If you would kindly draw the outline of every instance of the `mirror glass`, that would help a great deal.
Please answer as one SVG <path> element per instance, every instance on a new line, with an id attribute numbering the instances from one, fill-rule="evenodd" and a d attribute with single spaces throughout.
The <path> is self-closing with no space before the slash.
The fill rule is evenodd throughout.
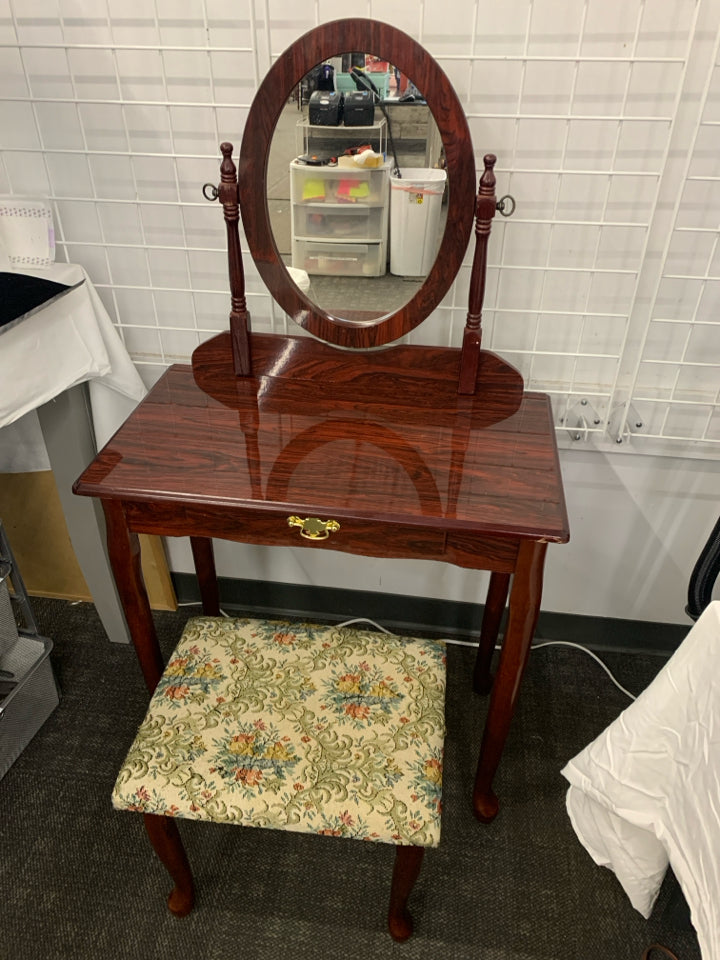
<path id="1" fill-rule="evenodd" d="M 449 192 L 440 133 L 422 91 L 395 66 L 369 53 L 342 53 L 314 66 L 293 90 L 278 119 L 271 142 L 266 179 L 267 203 L 274 243 L 291 279 L 319 308 L 336 317 L 360 324 L 372 323 L 398 310 L 416 296 L 435 261 L 445 228 Z"/>
<path id="2" fill-rule="evenodd" d="M 298 39 L 275 61 L 257 92 L 246 121 L 238 164 L 239 206 L 249 251 L 266 286 L 285 313 L 312 335 L 338 346 L 355 350 L 386 345 L 411 331 L 438 306 L 460 268 L 472 228 L 476 186 L 474 157 L 466 117 L 449 80 L 434 60 L 411 36 L 378 21 L 352 18 L 320 25 Z"/>

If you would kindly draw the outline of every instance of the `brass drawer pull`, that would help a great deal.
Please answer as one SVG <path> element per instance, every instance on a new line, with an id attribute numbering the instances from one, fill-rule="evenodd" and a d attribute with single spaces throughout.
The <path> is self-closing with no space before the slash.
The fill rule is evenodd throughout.
<path id="1" fill-rule="evenodd" d="M 302 518 L 295 516 L 289 516 L 287 522 L 290 527 L 300 527 L 301 536 L 307 539 L 314 540 L 323 540 L 328 538 L 330 534 L 339 530 L 341 525 L 336 521 L 332 519 L 325 521 L 315 518 Z"/>

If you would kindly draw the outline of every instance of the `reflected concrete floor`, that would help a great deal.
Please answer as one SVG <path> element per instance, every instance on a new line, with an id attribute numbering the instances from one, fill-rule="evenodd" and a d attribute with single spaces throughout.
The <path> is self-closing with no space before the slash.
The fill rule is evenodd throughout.
<path id="1" fill-rule="evenodd" d="M 351 306 L 357 310 L 391 313 L 409 301 L 422 286 L 422 279 L 404 278 L 387 273 L 383 276 L 370 278 L 311 275 L 310 280 L 310 297 L 327 311 L 343 311 Z"/>

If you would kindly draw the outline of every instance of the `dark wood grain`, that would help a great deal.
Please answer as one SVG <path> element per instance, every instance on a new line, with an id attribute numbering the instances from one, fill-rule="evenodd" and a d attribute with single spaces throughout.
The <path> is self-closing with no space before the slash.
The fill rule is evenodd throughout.
<path id="1" fill-rule="evenodd" d="M 492 687 L 491 662 L 494 650 L 498 640 L 500 624 L 507 600 L 510 582 L 510 577 L 508 573 L 499 571 L 499 567 L 495 564 L 491 577 L 485 604 L 473 678 L 473 689 L 480 694 L 487 694 Z"/>
<path id="2" fill-rule="evenodd" d="M 171 367 L 77 483 L 76 492 L 130 502 L 181 503 L 186 507 L 218 508 L 222 513 L 252 510 L 322 516 L 397 525 L 463 536 L 538 538 L 562 542 L 569 536 L 548 397 L 525 393 L 516 408 L 485 394 L 470 398 L 458 398 L 452 381 L 401 374 L 385 375 L 381 366 L 373 376 L 364 355 L 342 356 L 339 377 L 326 367 L 322 384 L 270 375 L 239 380 L 233 375 L 231 353 L 228 349 L 224 371 L 214 367 L 216 390 L 227 402 L 222 405 L 199 388 L 189 367 Z M 404 348 L 422 354 L 429 368 L 447 352 L 441 348 Z M 252 337 L 254 355 L 260 355 L 259 341 L 276 340 L 282 357 L 283 338 Z M 305 401 L 295 398 L 298 390 L 307 394 Z M 359 365 L 346 367 L 353 356 Z M 304 344 L 298 351 L 308 358 Z"/>
<path id="3" fill-rule="evenodd" d="M 392 879 L 388 918 L 388 926 L 390 934 L 396 941 L 401 942 L 406 940 L 413 934 L 413 921 L 407 905 L 409 897 L 421 870 L 425 848 L 416 846 L 397 846 Z"/>
<path id="4" fill-rule="evenodd" d="M 481 822 L 491 822 L 497 814 L 499 806 L 497 798 L 492 789 L 492 784 L 502 753 L 515 709 L 538 617 L 542 588 L 545 555 L 548 543 L 541 541 L 523 541 L 520 546 L 517 566 L 512 585 L 508 623 L 501 650 L 500 662 L 493 686 L 477 769 L 473 795 L 474 813 Z"/>
<path id="5" fill-rule="evenodd" d="M 225 141 L 220 147 L 223 157 L 221 165 L 221 182 L 218 188 L 218 198 L 222 204 L 226 228 L 228 257 L 229 283 L 231 295 L 231 311 L 229 317 L 233 351 L 233 366 L 236 375 L 251 375 L 251 360 L 249 336 L 250 324 L 250 315 L 247 309 L 245 294 L 244 269 L 238 229 L 239 217 L 237 171 L 231 157 L 233 147 L 231 143 Z"/>
<path id="6" fill-rule="evenodd" d="M 463 336 L 461 365 L 458 390 L 462 394 L 471 394 L 475 392 L 478 378 L 482 336 L 481 322 L 486 280 L 488 243 L 496 207 L 494 166 L 497 158 L 491 154 L 484 156 L 484 171 L 480 181 L 475 207 L 476 224 L 475 229 L 475 247 L 469 293 L 469 307 Z"/>
<path id="7" fill-rule="evenodd" d="M 454 280 L 464 257 L 472 225 L 475 178 L 474 156 L 467 121 L 451 82 L 431 56 L 413 39 L 396 28 L 377 21 L 353 18 L 320 25 L 297 40 L 275 61 L 257 92 L 246 121 L 238 165 L 240 208 L 249 248 L 263 281 L 284 311 L 305 329 L 326 342 L 353 348 L 379 346 L 398 339 L 423 321 L 440 302 Z M 296 84 L 316 65 L 338 53 L 360 51 L 384 57 L 412 80 L 425 97 L 438 127 L 444 149 L 449 185 L 447 225 L 436 261 L 419 291 L 402 307 L 370 325 L 358 325 L 351 320 L 334 317 L 309 300 L 290 279 L 277 248 L 271 228 L 265 188 L 271 139 L 279 116 Z"/>
<path id="8" fill-rule="evenodd" d="M 102 503 L 106 522 L 109 557 L 121 602 L 146 685 L 152 694 L 165 668 L 158 642 L 141 568 L 139 539 L 137 533 L 129 529 L 121 501 L 104 499 Z"/>
<path id="9" fill-rule="evenodd" d="M 310 338 L 259 334 L 252 336 L 253 378 L 239 381 L 228 378 L 228 365 L 233 361 L 230 335 L 224 332 L 196 347 L 192 357 L 193 376 L 201 391 L 224 405 L 241 412 L 246 421 L 258 407 L 258 395 L 262 394 L 262 407 L 289 408 L 317 417 L 317 404 L 335 403 L 354 410 L 368 403 L 374 409 L 384 404 L 392 408 L 392 420 L 425 420 L 430 407 L 436 422 L 444 422 L 454 428 L 471 421 L 473 429 L 480 429 L 506 419 L 519 409 L 524 393 L 524 384 L 520 373 L 506 361 L 490 351 L 480 352 L 478 387 L 474 397 L 457 396 L 457 386 L 461 357 L 460 349 L 423 346 L 398 345 L 372 353 L 340 351 Z M 272 378 L 272 391 L 266 389 L 265 378 Z"/>
<path id="10" fill-rule="evenodd" d="M 175 885 L 168 897 L 168 908 L 178 918 L 186 916 L 194 907 L 194 889 L 193 880 L 186 853 L 176 824 L 172 818 L 153 814 L 144 814 L 144 823 L 146 831 L 155 852 L 168 871 Z"/>
<path id="11" fill-rule="evenodd" d="M 526 393 L 519 371 L 481 346 L 481 323 L 491 222 L 495 212 L 494 155 L 488 155 L 473 211 L 474 159 L 466 118 L 448 79 L 431 57 L 407 35 L 378 21 L 354 19 L 325 24 L 302 37 L 276 61 L 258 90 L 245 126 L 238 178 L 229 141 L 222 144 L 220 197 L 227 229 L 231 301 L 230 330 L 199 346 L 190 366 L 173 365 L 75 483 L 75 493 L 102 498 L 107 522 L 108 548 L 119 593 L 147 687 L 154 690 L 164 668 L 140 567 L 138 532 L 190 537 L 204 612 L 216 616 L 220 605 L 211 538 L 274 546 L 328 549 L 371 557 L 432 559 L 492 572 L 474 676 L 476 690 L 491 687 L 490 662 L 512 575 L 508 625 L 490 701 L 473 793 L 475 815 L 488 823 L 499 809 L 492 786 L 514 711 L 538 615 L 547 542 L 568 540 L 568 527 L 550 403 L 545 395 Z M 315 64 L 348 50 L 381 55 L 412 80 L 427 97 L 442 138 L 450 184 L 447 223 L 437 260 L 419 291 L 401 309 L 381 318 L 357 303 L 352 317 L 335 318 L 312 303 L 290 279 L 272 235 L 265 188 L 270 146 L 277 120 L 293 89 Z M 432 312 L 455 280 L 476 213 L 476 241 L 462 350 L 403 346 L 363 355 L 358 349 L 383 346 L 409 332 Z M 310 338 L 251 335 L 238 226 L 241 210 L 248 244 L 262 278 L 284 311 L 315 337 L 352 350 L 342 353 Z M 146 833 L 175 883 L 167 904 L 177 917 L 190 912 L 194 901 L 193 880 L 177 827 L 173 819 L 145 814 Z M 414 926 L 406 904 L 422 864 L 422 847 L 397 847 L 387 923 L 395 940 L 407 940 Z M 287 522 L 290 515 L 338 521 L 330 538 L 312 542 Z"/>
<path id="12" fill-rule="evenodd" d="M 118 587 L 148 686 L 152 688 L 163 669 L 136 554 L 137 532 L 192 537 L 204 602 L 216 608 L 209 538 L 385 557 L 434 559 L 494 573 L 482 644 L 486 661 L 496 634 L 508 579 L 513 574 L 508 626 L 489 708 L 474 797 L 476 816 L 487 821 L 498 811 L 492 784 L 515 706 L 540 603 L 543 563 L 547 542 L 566 542 L 568 527 L 550 403 L 546 395 L 523 392 L 519 374 L 494 355 L 480 350 L 478 390 L 473 396 L 457 395 L 460 350 L 403 346 L 372 354 L 341 353 L 311 339 L 251 334 L 254 376 L 235 377 L 229 333 L 199 347 L 192 366 L 172 366 L 74 485 L 77 493 L 102 498 L 108 518 L 109 545 Z M 325 541 L 308 541 L 287 525 L 289 515 L 337 520 L 340 528 Z"/>
<path id="13" fill-rule="evenodd" d="M 296 547 L 318 550 L 333 550 L 356 555 L 403 559 L 433 559 L 472 569 L 490 569 L 510 572 L 514 570 L 518 547 L 512 539 L 466 534 L 454 534 L 417 525 L 380 523 L 369 517 L 362 519 L 346 519 L 335 511 L 330 513 L 311 508 L 296 510 L 293 506 L 277 504 L 273 510 L 257 511 L 215 506 L 210 507 L 187 504 L 146 502 L 126 503 L 126 515 L 134 530 L 165 536 L 186 536 L 191 534 L 197 538 L 214 538 L 269 546 Z M 303 516 L 318 516 L 322 519 L 341 519 L 340 530 L 326 540 L 314 541 L 303 539 L 297 529 L 291 529 L 287 522 L 288 517 L 299 512 Z"/>

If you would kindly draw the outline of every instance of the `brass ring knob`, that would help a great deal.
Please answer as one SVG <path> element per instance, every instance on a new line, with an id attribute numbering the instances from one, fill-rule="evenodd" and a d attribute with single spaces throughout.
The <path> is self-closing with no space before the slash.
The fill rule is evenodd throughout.
<path id="1" fill-rule="evenodd" d="M 313 540 L 323 540 L 328 538 L 331 533 L 337 532 L 340 528 L 340 524 L 335 520 L 331 519 L 324 521 L 317 518 L 301 518 L 293 515 L 289 517 L 287 522 L 290 527 L 299 527 L 302 538 Z"/>
<path id="2" fill-rule="evenodd" d="M 504 195 L 496 204 L 496 208 L 501 215 L 505 217 L 509 217 L 513 215 L 516 209 L 516 200 L 510 195 Z"/>

